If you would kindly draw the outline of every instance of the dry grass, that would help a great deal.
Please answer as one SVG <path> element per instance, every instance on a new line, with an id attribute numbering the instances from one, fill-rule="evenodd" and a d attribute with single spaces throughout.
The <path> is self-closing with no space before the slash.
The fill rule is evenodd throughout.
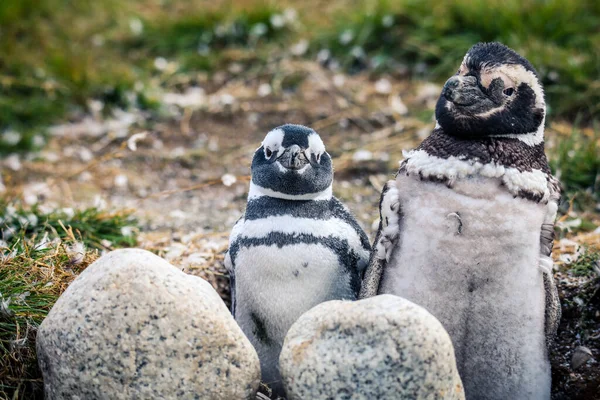
<path id="1" fill-rule="evenodd" d="M 132 223 L 127 212 L 101 212 L 95 209 L 76 211 L 71 217 L 60 211 L 48 214 L 39 213 L 37 209 L 22 209 L 4 205 L 1 210 L 2 229 L 5 234 L 16 223 L 22 224 L 19 230 L 12 229 L 12 236 L 0 246 L 0 378 L 0 399 L 43 399 L 41 375 L 37 363 L 35 344 L 37 329 L 56 301 L 69 285 L 85 268 L 99 257 L 99 248 L 136 244 L 135 236 L 126 236 L 121 233 L 121 228 Z M 36 224 L 30 224 L 34 215 L 40 222 Z"/>

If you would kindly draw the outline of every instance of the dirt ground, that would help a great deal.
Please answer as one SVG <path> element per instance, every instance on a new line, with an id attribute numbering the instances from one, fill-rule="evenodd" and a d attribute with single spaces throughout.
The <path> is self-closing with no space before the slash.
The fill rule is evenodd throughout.
<path id="1" fill-rule="evenodd" d="M 373 238 L 380 190 L 386 180 L 393 176 L 404 149 L 410 149 L 428 134 L 433 126 L 433 108 L 441 87 L 425 82 L 410 82 L 395 76 L 372 79 L 367 75 L 349 76 L 332 72 L 313 62 L 285 60 L 267 65 L 253 76 L 240 75 L 235 68 L 212 77 L 200 76 L 178 85 L 164 99 L 168 110 L 160 114 L 136 110 L 118 113 L 112 117 L 76 116 L 73 121 L 52 129 L 52 139 L 44 151 L 32 157 L 5 159 L 3 166 L 12 170 L 4 184 L 11 190 L 16 190 L 27 203 L 39 202 L 47 208 L 96 206 L 134 209 L 141 222 L 140 247 L 155 251 L 185 271 L 206 278 L 229 301 L 228 278 L 222 262 L 228 242 L 229 231 L 244 210 L 252 155 L 268 130 L 286 122 L 309 125 L 320 133 L 333 159 L 335 170 L 334 192 L 353 212 L 366 232 Z M 600 399 L 600 376 L 598 360 L 600 356 L 600 298 L 599 279 L 573 277 L 563 265 L 556 274 L 563 306 L 563 317 L 557 342 L 552 352 L 554 399 Z M 555 258 L 559 264 L 565 264 L 563 254 L 577 254 L 577 243 L 600 242 L 600 234 L 568 238 L 575 242 L 557 242 Z M 578 346 L 588 347 L 594 355 L 576 370 L 570 360 Z M 548 134 L 557 140 L 567 129 L 555 123 Z"/>

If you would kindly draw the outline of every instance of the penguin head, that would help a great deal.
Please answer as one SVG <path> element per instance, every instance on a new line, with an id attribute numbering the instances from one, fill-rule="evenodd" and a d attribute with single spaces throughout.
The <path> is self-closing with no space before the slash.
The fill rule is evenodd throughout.
<path id="1" fill-rule="evenodd" d="M 263 195 L 294 200 L 300 200 L 313 199 L 331 193 L 333 174 L 332 162 L 319 135 L 312 129 L 300 125 L 286 124 L 274 129 L 267 134 L 259 148 L 255 152 L 252 163 L 252 186 Z"/>
<path id="2" fill-rule="evenodd" d="M 543 139 L 543 128 L 545 113 L 545 103 L 543 89 L 536 71 L 528 61 L 513 50 L 500 43 L 477 43 L 467 52 L 457 73 L 446 81 L 436 107 L 436 120 L 446 134 L 465 139 L 476 139 L 493 136 L 502 136 L 515 137 L 525 141 L 534 141 Z"/>

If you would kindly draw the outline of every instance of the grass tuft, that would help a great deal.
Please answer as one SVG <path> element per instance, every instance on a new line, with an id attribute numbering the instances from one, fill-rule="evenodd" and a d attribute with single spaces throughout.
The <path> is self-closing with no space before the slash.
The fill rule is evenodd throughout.
<path id="1" fill-rule="evenodd" d="M 47 241 L 49 237 L 65 240 L 78 238 L 85 246 L 97 249 L 111 249 L 115 247 L 127 247 L 134 246 L 137 242 L 137 220 L 133 218 L 130 211 L 103 211 L 96 208 L 91 208 L 79 210 L 65 209 L 56 210 L 47 213 L 42 211 L 37 207 L 26 209 L 11 205 L 7 205 L 0 209 L 0 228 L 2 232 L 2 238 L 8 247 L 18 244 L 26 238 L 30 240 Z M 69 229 L 65 229 L 68 225 Z"/>
<path id="2" fill-rule="evenodd" d="M 221 9 L 207 12 L 201 11 L 191 15 L 178 15 L 170 18 L 149 20 L 143 21 L 144 31 L 143 35 L 137 35 L 124 42 L 123 47 L 127 52 L 137 51 L 136 58 L 172 57 L 176 59 L 181 63 L 184 70 L 194 69 L 207 70 L 212 70 L 219 66 L 222 51 L 232 48 L 239 48 L 252 51 L 261 45 L 284 38 L 293 29 L 293 21 L 277 8 L 268 5 L 248 10 L 244 10 L 234 13 Z"/>
<path id="3" fill-rule="evenodd" d="M 4 236 L 0 247 L 0 377 L 0 399 L 43 399 L 42 381 L 35 352 L 35 340 L 38 327 L 58 298 L 77 275 L 98 258 L 100 249 L 134 246 L 136 242 L 136 222 L 129 212 L 106 212 L 95 209 L 75 210 L 62 210 L 45 213 L 34 207 L 28 210 L 10 205 L 4 205 L 0 210 L 0 227 Z"/>
<path id="4" fill-rule="evenodd" d="M 38 367 L 35 346 L 37 329 L 60 295 L 77 275 L 98 257 L 97 250 L 86 252 L 80 257 L 73 259 L 68 242 L 59 242 L 44 248 L 38 248 L 30 245 L 16 246 L 6 252 L 0 260 L 0 374 L 3 378 L 0 384 L 0 398 L 22 399 L 43 398 L 41 374 Z"/>
<path id="5" fill-rule="evenodd" d="M 588 135 L 579 130 L 575 129 L 569 137 L 561 137 L 555 148 L 549 151 L 549 159 L 551 168 L 562 184 L 564 193 L 567 197 L 571 197 L 575 195 L 579 203 L 583 202 L 587 203 L 594 202 L 600 198 L 600 148 L 598 144 L 600 137 L 596 130 L 592 135 Z M 591 201 L 584 201 L 587 199 Z"/>
<path id="6" fill-rule="evenodd" d="M 569 266 L 569 269 L 572 274 L 576 276 L 587 276 L 592 277 L 596 274 L 600 274 L 596 269 L 600 270 L 600 264 L 597 263 L 600 261 L 600 252 L 594 250 L 586 249 L 583 254 L 578 257 L 578 259 Z"/>

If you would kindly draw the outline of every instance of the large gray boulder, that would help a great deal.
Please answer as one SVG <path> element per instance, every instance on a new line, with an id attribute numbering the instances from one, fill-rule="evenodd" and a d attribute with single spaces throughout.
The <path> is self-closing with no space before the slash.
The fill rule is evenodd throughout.
<path id="1" fill-rule="evenodd" d="M 85 270 L 69 287 L 59 299 L 39 328 L 37 339 L 37 349 L 47 399 L 75 399 L 84 400 L 107 399 L 252 399 L 256 392 L 260 381 L 260 369 L 257 354 L 232 317 L 225 305 L 210 284 L 198 277 L 187 275 L 152 253 L 137 249 L 116 250 L 102 257 Z"/>
<path id="2" fill-rule="evenodd" d="M 405 299 L 390 295 L 382 295 L 354 302 L 332 301 L 320 304 L 301 316 L 290 329 L 286 337 L 280 358 L 280 367 L 288 397 L 292 400 L 327 399 L 346 400 L 353 399 L 391 399 L 464 399 L 462 384 L 457 371 L 453 347 L 449 336 L 439 321 L 423 308 Z"/>

